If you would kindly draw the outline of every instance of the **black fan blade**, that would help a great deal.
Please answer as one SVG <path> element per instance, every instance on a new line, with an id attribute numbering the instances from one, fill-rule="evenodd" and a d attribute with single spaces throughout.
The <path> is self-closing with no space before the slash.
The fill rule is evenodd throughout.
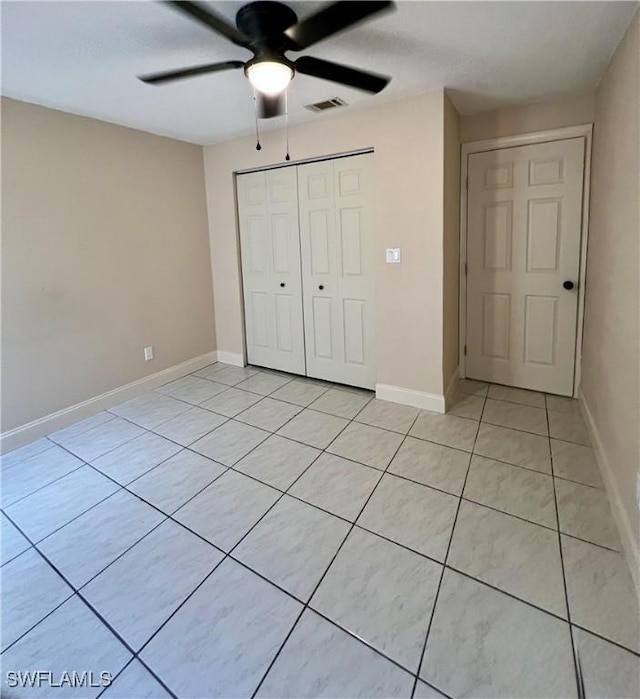
<path id="1" fill-rule="evenodd" d="M 235 27 L 227 22 L 227 20 L 216 14 L 209 8 L 197 3 L 184 0 L 177 1 L 173 0 L 167 0 L 167 4 L 197 20 L 236 44 L 245 47 L 248 43 L 248 39 Z"/>
<path id="2" fill-rule="evenodd" d="M 259 117 L 263 119 L 276 117 L 282 115 L 284 112 L 284 99 L 282 94 L 274 95 L 266 95 L 257 92 L 256 97 L 258 105 L 258 111 Z"/>
<path id="3" fill-rule="evenodd" d="M 378 93 L 389 83 L 392 78 L 363 71 L 339 64 L 307 56 L 298 59 L 295 63 L 295 70 L 301 73 L 339 83 L 374 93 Z"/>
<path id="4" fill-rule="evenodd" d="M 308 18 L 286 29 L 285 34 L 292 44 L 291 50 L 302 50 L 328 37 L 368 18 L 372 15 L 385 10 L 395 9 L 395 3 L 390 1 L 353 1 L 343 0 L 332 4 Z"/>
<path id="5" fill-rule="evenodd" d="M 245 67 L 243 61 L 228 61 L 197 66 L 176 70 L 163 72 L 141 76 L 138 78 L 143 82 L 151 84 L 163 83 L 209 73 L 217 72 Z"/>

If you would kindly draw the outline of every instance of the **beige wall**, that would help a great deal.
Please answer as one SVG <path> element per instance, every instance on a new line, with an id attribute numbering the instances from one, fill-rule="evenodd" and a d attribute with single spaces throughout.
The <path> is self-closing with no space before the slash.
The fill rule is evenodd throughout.
<path id="1" fill-rule="evenodd" d="M 374 147 L 375 227 L 376 352 L 379 383 L 442 395 L 443 390 L 442 353 L 443 222 L 443 90 L 432 93 L 365 109 L 349 109 L 342 113 L 320 115 L 310 122 L 293 127 L 290 133 L 291 152 L 294 160 L 340 153 Z M 249 137 L 206 147 L 205 158 L 218 350 L 235 353 L 243 352 L 240 280 L 233 171 L 266 166 L 283 161 L 285 143 L 282 129 L 263 134 L 261 152 L 255 151 L 255 138 Z M 402 247 L 402 263 L 397 266 L 384 264 L 385 247 Z"/>
<path id="2" fill-rule="evenodd" d="M 214 327 L 202 151 L 200 147 L 8 99 L 2 101 L 2 432 L 214 349 Z M 148 363 L 143 361 L 143 347 L 153 343 L 156 358 Z"/>
<path id="3" fill-rule="evenodd" d="M 446 392 L 459 363 L 459 276 L 460 192 L 460 118 L 449 98 L 445 94 L 444 107 L 444 252 L 443 307 L 443 385 Z"/>
<path id="4" fill-rule="evenodd" d="M 561 128 L 569 126 L 592 123 L 594 115 L 594 92 L 590 91 L 565 98 L 517 107 L 499 109 L 477 114 L 461 116 L 460 122 L 461 142 L 467 142 Z"/>
<path id="5" fill-rule="evenodd" d="M 597 91 L 593 149 L 592 182 L 582 368 L 582 391 L 594 423 L 611 477 L 612 500 L 621 502 L 629 534 L 635 538 L 636 554 L 640 556 L 639 478 L 640 458 L 640 340 L 639 327 L 640 305 L 640 176 L 639 172 L 640 152 L 640 15 L 636 15 L 618 48 Z"/>

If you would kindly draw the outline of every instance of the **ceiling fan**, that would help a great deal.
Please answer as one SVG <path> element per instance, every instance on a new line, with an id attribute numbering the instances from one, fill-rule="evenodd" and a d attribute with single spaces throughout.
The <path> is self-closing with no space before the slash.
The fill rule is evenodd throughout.
<path id="1" fill-rule="evenodd" d="M 165 2 L 236 44 L 253 52 L 253 57 L 246 62 L 234 60 L 139 76 L 144 83 L 157 84 L 220 71 L 243 68 L 246 76 L 256 92 L 258 112 L 262 119 L 281 115 L 284 110 L 283 92 L 297 72 L 375 93 L 379 92 L 391 81 L 388 77 L 309 56 L 303 56 L 294 61 L 284 56 L 287 51 L 301 51 L 334 34 L 370 18 L 377 13 L 395 8 L 395 3 L 390 1 L 340 1 L 330 4 L 306 19 L 299 21 L 295 12 L 285 4 L 273 1 L 261 0 L 243 6 L 236 14 L 236 28 L 208 7 L 200 3 L 187 1 L 171 1 Z"/>

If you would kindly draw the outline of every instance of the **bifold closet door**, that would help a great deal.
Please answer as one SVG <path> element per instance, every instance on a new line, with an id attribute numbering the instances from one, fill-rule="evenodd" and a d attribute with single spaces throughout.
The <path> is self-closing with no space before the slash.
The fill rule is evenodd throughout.
<path id="1" fill-rule="evenodd" d="M 297 172 L 295 166 L 267 171 L 244 174 L 237 177 L 237 187 L 247 350 L 249 363 L 302 375 L 306 373 L 305 362 L 298 212 Z"/>
<path id="2" fill-rule="evenodd" d="M 298 166 L 298 180 L 306 358 L 308 376 L 370 389 L 375 387 L 373 319 L 373 238 L 371 187 L 371 154 L 306 164 Z"/>

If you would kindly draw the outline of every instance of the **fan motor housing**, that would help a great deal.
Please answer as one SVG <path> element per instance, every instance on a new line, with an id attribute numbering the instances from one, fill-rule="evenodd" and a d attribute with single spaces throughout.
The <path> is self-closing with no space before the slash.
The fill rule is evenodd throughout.
<path id="1" fill-rule="evenodd" d="M 236 14 L 236 25 L 241 32 L 254 41 L 263 41 L 275 36 L 279 36 L 288 28 L 297 23 L 297 15 L 293 10 L 283 3 L 267 0 L 261 0 L 244 5 Z"/>

